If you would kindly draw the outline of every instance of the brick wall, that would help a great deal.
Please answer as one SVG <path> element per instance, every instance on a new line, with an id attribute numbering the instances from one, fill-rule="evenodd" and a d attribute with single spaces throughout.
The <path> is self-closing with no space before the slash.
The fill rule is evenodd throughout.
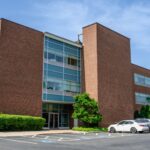
<path id="1" fill-rule="evenodd" d="M 42 75 L 43 41 L 43 33 L 12 22 L 4 19 L 2 19 L 1 23 L 0 50 L 0 112 L 6 113 L 19 114 L 23 114 L 40 116 L 42 111 Z"/>
<path id="2" fill-rule="evenodd" d="M 83 36 L 84 52 L 85 80 L 85 90 L 93 97 L 98 100 L 100 108 L 100 112 L 102 113 L 103 117 L 102 126 L 106 126 L 113 122 L 118 121 L 124 119 L 133 119 L 133 112 L 134 105 L 132 89 L 132 75 L 130 59 L 130 43 L 129 39 L 103 26 L 96 23 L 83 28 Z"/>

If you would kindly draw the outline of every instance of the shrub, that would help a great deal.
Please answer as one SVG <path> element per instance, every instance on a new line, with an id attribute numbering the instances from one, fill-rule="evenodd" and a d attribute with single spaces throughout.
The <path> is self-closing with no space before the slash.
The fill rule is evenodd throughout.
<path id="1" fill-rule="evenodd" d="M 89 94 L 85 93 L 83 93 L 78 95 L 73 99 L 75 99 L 75 103 L 73 105 L 74 110 L 73 114 L 73 118 L 75 119 L 79 119 L 80 121 L 85 122 L 83 123 L 87 126 L 98 126 L 98 123 L 102 120 L 102 116 L 99 112 L 98 104 L 97 103 L 94 99 L 90 98 Z"/>
<path id="2" fill-rule="evenodd" d="M 150 97 L 147 97 L 146 100 L 146 105 L 143 105 L 140 110 L 141 111 L 136 110 L 134 113 L 134 118 L 150 118 Z"/>
<path id="3" fill-rule="evenodd" d="M 150 105 L 144 105 L 143 107 L 142 105 L 140 112 L 139 111 L 139 116 L 142 118 L 150 118 Z"/>
<path id="4" fill-rule="evenodd" d="M 76 127 L 72 128 L 73 130 L 78 131 L 92 132 L 97 132 L 102 131 L 103 132 L 107 132 L 109 130 L 107 128 L 93 127 L 94 128 L 88 127 Z"/>
<path id="5" fill-rule="evenodd" d="M 40 117 L 25 116 L 23 115 L 14 115 L 4 114 L 0 114 L 0 131 L 16 131 L 31 130 L 41 130 L 45 123 L 45 119 Z"/>

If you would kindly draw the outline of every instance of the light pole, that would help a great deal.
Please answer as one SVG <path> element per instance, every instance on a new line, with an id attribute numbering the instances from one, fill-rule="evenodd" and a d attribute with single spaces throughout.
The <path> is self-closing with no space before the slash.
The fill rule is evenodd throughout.
<path id="1" fill-rule="evenodd" d="M 78 43 L 81 44 L 82 43 L 80 39 L 80 36 L 82 36 L 82 34 L 78 34 Z"/>

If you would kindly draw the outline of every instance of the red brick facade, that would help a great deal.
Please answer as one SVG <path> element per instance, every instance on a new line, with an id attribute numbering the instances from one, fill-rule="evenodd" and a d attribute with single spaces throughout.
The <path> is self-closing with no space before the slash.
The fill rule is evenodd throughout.
<path id="1" fill-rule="evenodd" d="M 132 119 L 134 115 L 134 111 L 140 108 L 140 106 L 135 104 L 135 92 L 138 92 L 150 94 L 150 88 L 134 85 L 134 73 L 136 73 L 150 77 L 150 70 L 131 64 L 130 47 L 130 40 L 126 37 L 103 26 L 97 23 L 92 24 L 83 28 L 83 37 L 82 64 L 82 75 L 81 80 L 82 89 L 90 94 L 90 96 L 96 99 L 99 103 L 100 111 L 103 116 L 102 126 L 107 126 L 112 123 L 124 119 Z M 15 114 L 23 114 L 39 116 L 42 114 L 42 85 L 43 47 L 44 33 L 35 30 L 12 22 L 5 19 L 0 19 L 0 112 Z M 73 121 L 70 113 L 70 126 L 73 126 Z"/>
<path id="2" fill-rule="evenodd" d="M 98 101 L 100 107 L 100 111 L 103 116 L 102 126 L 106 126 L 110 124 L 110 123 L 124 119 L 132 119 L 134 112 L 134 106 L 133 81 L 133 77 L 131 65 L 130 46 L 130 40 L 122 35 L 111 30 L 97 23 L 96 23 L 83 28 L 83 35 L 84 57 L 84 62 L 85 84 L 85 91 L 87 92 L 94 98 Z"/>
<path id="3" fill-rule="evenodd" d="M 6 113 L 19 114 L 23 114 L 40 116 L 42 112 L 42 80 L 43 48 L 43 33 L 9 21 L 1 18 L 0 24 L 1 28 L 0 41 L 0 112 Z"/>

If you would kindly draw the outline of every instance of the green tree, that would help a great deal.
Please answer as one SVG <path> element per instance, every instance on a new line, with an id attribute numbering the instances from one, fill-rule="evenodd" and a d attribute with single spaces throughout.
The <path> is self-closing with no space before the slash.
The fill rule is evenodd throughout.
<path id="1" fill-rule="evenodd" d="M 142 105 L 139 115 L 140 113 L 140 117 L 145 118 L 150 118 L 150 106 L 148 105 L 144 105 L 143 107 Z"/>
<path id="2" fill-rule="evenodd" d="M 147 105 L 150 104 L 150 97 L 148 97 L 146 98 L 148 104 L 143 106 L 141 107 L 140 114 L 139 112 L 140 117 L 145 118 L 150 118 L 150 105 Z"/>
<path id="3" fill-rule="evenodd" d="M 75 102 L 73 106 L 74 109 L 73 116 L 74 119 L 78 119 L 83 122 L 84 122 L 86 126 L 91 126 L 98 125 L 98 121 L 99 123 L 102 119 L 102 115 L 99 112 L 98 105 L 96 101 L 94 99 L 90 98 L 89 94 L 85 93 L 81 93 L 83 94 L 80 94 L 74 97 L 75 101 Z"/>

